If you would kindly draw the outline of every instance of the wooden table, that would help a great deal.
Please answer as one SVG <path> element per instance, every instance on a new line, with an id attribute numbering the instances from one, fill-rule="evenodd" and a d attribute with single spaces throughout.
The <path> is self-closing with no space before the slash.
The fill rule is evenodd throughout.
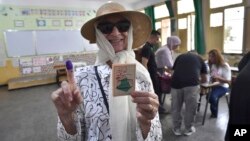
<path id="1" fill-rule="evenodd" d="M 230 67 L 230 69 L 232 72 L 233 73 L 238 73 L 239 70 L 238 67 Z"/>
<path id="2" fill-rule="evenodd" d="M 206 106 L 205 104 L 205 109 L 203 117 L 202 124 L 203 126 L 205 123 L 205 119 L 206 117 L 208 104 L 211 92 L 212 87 L 218 86 L 220 83 L 218 82 L 215 82 L 211 83 L 204 83 L 200 84 L 202 90 L 203 89 L 204 89 L 206 93 L 204 94 L 207 95 Z M 201 98 L 202 96 L 201 94 L 199 101 L 199 102 L 201 102 Z M 199 110 L 200 106 L 200 103 L 199 104 L 197 109 Z"/>
<path id="3" fill-rule="evenodd" d="M 61 82 L 67 80 L 67 75 L 66 68 L 65 64 L 56 64 L 58 65 L 54 65 L 54 69 L 56 70 L 56 81 L 59 86 Z M 72 62 L 74 70 L 74 71 L 78 71 L 82 69 L 83 67 L 87 65 L 87 63 L 85 62 Z"/>

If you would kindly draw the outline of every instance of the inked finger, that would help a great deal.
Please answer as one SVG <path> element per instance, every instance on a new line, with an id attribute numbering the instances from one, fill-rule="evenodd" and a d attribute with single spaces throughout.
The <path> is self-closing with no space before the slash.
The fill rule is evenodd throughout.
<path id="1" fill-rule="evenodd" d="M 76 84 L 74 76 L 73 65 L 71 61 L 72 60 L 67 60 L 65 64 L 66 65 L 67 79 L 69 84 L 72 91 L 76 89 Z"/>
<path id="2" fill-rule="evenodd" d="M 61 95 L 60 94 L 61 99 L 62 97 L 64 101 L 67 102 L 71 102 L 73 100 L 72 95 L 73 93 L 70 88 L 68 83 L 65 81 L 64 80 L 61 84 L 62 91 L 63 91 Z"/>

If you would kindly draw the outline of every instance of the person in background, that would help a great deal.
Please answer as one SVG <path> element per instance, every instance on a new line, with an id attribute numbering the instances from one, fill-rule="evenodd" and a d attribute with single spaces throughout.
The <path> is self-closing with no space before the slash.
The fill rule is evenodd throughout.
<path id="1" fill-rule="evenodd" d="M 226 62 L 224 60 L 221 54 L 217 49 L 212 49 L 214 50 L 209 51 L 208 56 L 209 56 L 208 63 L 210 70 L 210 75 L 212 82 L 218 82 L 221 84 L 218 86 L 216 86 L 212 88 L 210 97 L 209 98 L 211 114 L 211 118 L 217 118 L 218 112 L 218 105 L 220 97 L 221 97 L 227 93 L 229 89 L 229 85 L 231 82 L 231 72 L 229 64 Z"/>
<path id="2" fill-rule="evenodd" d="M 158 41 L 154 46 L 153 52 L 155 53 L 161 46 L 162 42 L 161 44 L 161 37 L 160 37 Z M 161 29 L 162 28 L 158 28 L 156 31 L 160 33 L 161 36 Z"/>
<path id="3" fill-rule="evenodd" d="M 183 134 L 182 133 L 181 128 L 182 121 L 182 117 L 183 119 L 181 112 L 184 102 L 185 104 L 184 119 L 184 123 L 185 127 L 184 134 L 188 136 L 192 134 L 196 131 L 194 124 L 196 114 L 197 106 L 197 101 L 200 91 L 200 83 L 205 83 L 207 80 L 207 69 L 205 64 L 202 58 L 195 53 L 189 52 L 182 54 L 177 57 L 173 66 L 173 72 L 171 84 L 171 90 L 172 102 L 171 109 L 173 124 L 173 128 L 172 130 L 174 134 L 178 136 Z"/>
<path id="4" fill-rule="evenodd" d="M 160 91 L 159 82 L 157 72 L 157 67 L 155 59 L 155 54 L 153 50 L 154 46 L 155 45 L 159 42 L 160 34 L 158 31 L 152 29 L 151 34 L 147 41 L 143 47 L 141 51 L 142 60 L 142 64 L 148 71 L 150 75 L 153 85 L 155 92 L 158 96 L 160 105 L 159 108 L 159 113 L 166 113 L 165 109 L 162 106 L 161 98 L 162 94 Z"/>
<path id="5" fill-rule="evenodd" d="M 169 70 L 171 70 L 173 66 L 174 60 L 173 61 L 172 51 L 178 48 L 178 47 L 181 43 L 181 41 L 179 37 L 177 36 L 171 36 L 167 38 L 167 44 L 161 47 L 156 51 L 155 56 L 157 66 L 158 70 L 161 73 L 159 74 L 163 74 L 164 73 L 166 68 Z"/>
<path id="6" fill-rule="evenodd" d="M 100 7 L 97 11 L 96 16 L 84 24 L 81 29 L 81 35 L 92 43 L 97 43 L 99 48 L 95 65 L 87 66 L 77 72 L 74 73 L 74 83 L 63 82 L 60 88 L 53 92 L 51 96 L 58 113 L 58 125 L 57 127 L 59 140 L 63 140 L 110 141 L 132 141 L 130 140 L 162 141 L 162 136 L 161 125 L 159 120 L 158 109 L 159 104 L 157 95 L 154 92 L 153 86 L 148 71 L 139 62 L 135 60 L 135 55 L 132 49 L 140 46 L 144 44 L 149 36 L 152 27 L 149 17 L 142 13 L 137 11 L 126 11 L 122 5 L 114 2 L 108 2 Z M 114 97 L 112 85 L 112 64 L 126 64 L 131 63 L 136 64 L 136 78 L 135 91 L 131 93 L 131 96 L 124 96 Z"/>
<path id="7" fill-rule="evenodd" d="M 229 118 L 226 135 L 225 136 L 225 141 L 240 140 L 241 140 L 241 137 L 237 138 L 234 139 L 233 135 L 234 135 L 235 128 L 239 127 L 243 125 L 245 127 L 250 127 L 250 110 L 249 105 L 250 101 L 250 97 L 249 93 L 250 89 L 250 62 L 250 52 L 248 52 L 241 60 L 238 66 L 239 70 L 239 72 L 232 86 L 230 97 L 229 114 Z M 232 131 L 234 132 L 229 132 Z"/>
<path id="8" fill-rule="evenodd" d="M 244 68 L 249 61 L 250 59 L 250 50 L 249 52 L 245 54 L 241 60 L 238 65 L 239 72 Z"/>

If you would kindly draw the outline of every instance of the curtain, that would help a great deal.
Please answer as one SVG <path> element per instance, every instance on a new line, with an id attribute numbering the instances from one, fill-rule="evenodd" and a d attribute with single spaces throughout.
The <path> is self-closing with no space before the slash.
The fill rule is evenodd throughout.
<path id="1" fill-rule="evenodd" d="M 170 17 L 173 18 L 174 17 L 174 13 L 172 5 L 172 1 L 171 0 L 167 0 L 166 2 L 165 0 L 165 3 L 169 12 Z"/>
<path id="2" fill-rule="evenodd" d="M 150 17 L 152 24 L 152 29 L 155 30 L 156 30 L 155 27 L 155 20 L 154 11 L 154 7 L 152 6 L 148 6 L 150 7 L 147 7 L 143 10 L 145 10 L 145 14 L 146 14 Z"/>
<path id="3" fill-rule="evenodd" d="M 195 12 L 196 13 L 195 22 L 195 50 L 200 54 L 205 54 L 205 42 L 204 29 L 202 11 L 202 0 L 193 0 L 194 4 Z"/>
<path id="4" fill-rule="evenodd" d="M 172 0 L 166 0 L 165 3 L 169 12 L 169 13 L 171 20 L 171 33 L 175 32 L 176 30 L 176 19 L 173 18 L 175 17 L 172 3 Z"/>

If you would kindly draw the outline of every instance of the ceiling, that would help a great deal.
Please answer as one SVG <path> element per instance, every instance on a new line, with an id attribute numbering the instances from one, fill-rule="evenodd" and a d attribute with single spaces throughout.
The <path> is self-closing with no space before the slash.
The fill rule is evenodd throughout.
<path id="1" fill-rule="evenodd" d="M 96 9 L 101 5 L 110 0 L 0 0 L 0 4 L 10 4 L 17 5 L 36 6 L 51 6 L 55 7 L 55 6 L 59 7 L 72 6 L 92 8 Z M 112 0 L 112 1 L 121 3 L 122 4 L 128 9 L 142 9 L 145 7 L 164 2 L 164 0 Z"/>

